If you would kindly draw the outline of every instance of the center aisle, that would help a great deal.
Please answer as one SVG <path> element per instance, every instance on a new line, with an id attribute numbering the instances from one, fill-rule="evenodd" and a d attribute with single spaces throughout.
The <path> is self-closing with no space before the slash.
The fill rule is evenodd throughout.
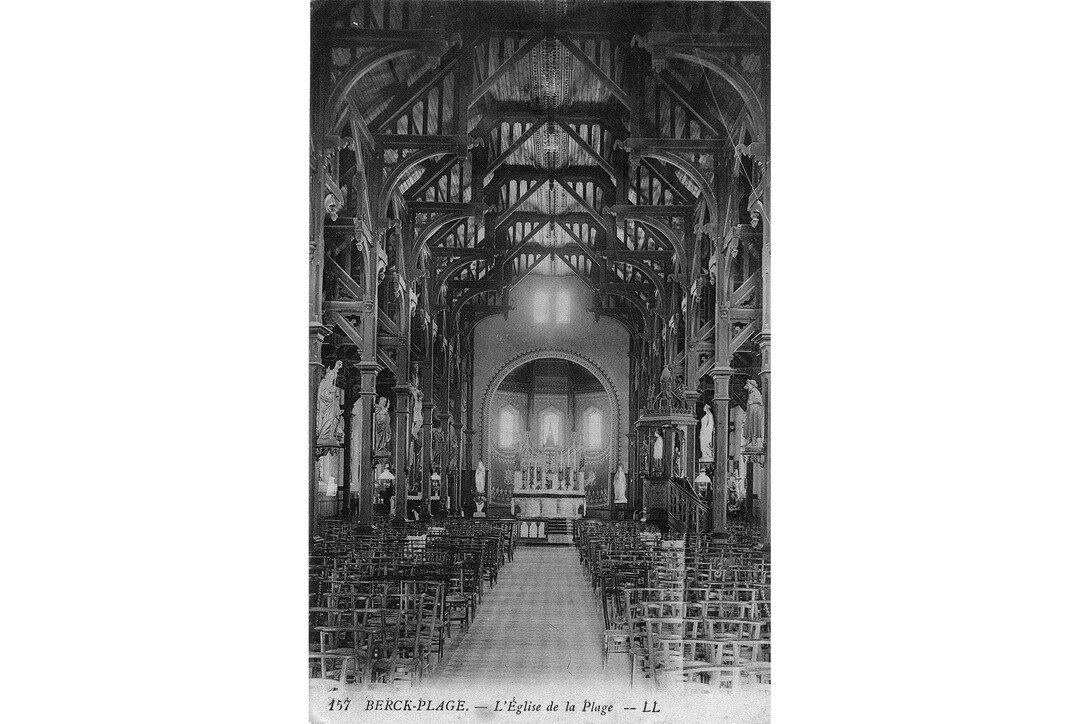
<path id="1" fill-rule="evenodd" d="M 627 681 L 628 671 L 625 654 L 611 657 L 607 670 L 602 669 L 603 618 L 587 578 L 583 575 L 576 548 L 557 546 L 521 547 L 515 551 L 514 560 L 500 571 L 498 585 L 487 590 L 470 629 L 432 678 L 435 686 L 471 686 L 505 682 L 547 685 L 573 681 L 617 685 Z"/>

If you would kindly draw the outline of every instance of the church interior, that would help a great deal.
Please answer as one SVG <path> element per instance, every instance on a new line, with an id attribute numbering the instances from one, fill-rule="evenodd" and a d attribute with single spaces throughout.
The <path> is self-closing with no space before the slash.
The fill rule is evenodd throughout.
<path id="1" fill-rule="evenodd" d="M 310 443 L 309 672 L 315 697 L 341 690 L 382 691 L 499 682 L 586 682 L 645 691 L 676 688 L 767 705 L 771 682 L 770 447 L 769 4 L 758 2 L 609 2 L 602 0 L 334 0 L 311 3 L 309 322 Z"/>

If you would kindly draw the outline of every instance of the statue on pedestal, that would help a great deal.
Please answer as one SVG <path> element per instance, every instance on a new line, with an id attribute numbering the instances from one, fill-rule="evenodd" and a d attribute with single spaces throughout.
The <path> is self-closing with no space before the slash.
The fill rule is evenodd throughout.
<path id="1" fill-rule="evenodd" d="M 727 484 L 728 492 L 728 506 L 730 510 L 737 510 L 742 506 L 745 501 L 746 495 L 746 482 L 744 477 L 740 476 L 736 470 L 733 469 L 729 471 Z"/>
<path id="2" fill-rule="evenodd" d="M 714 458 L 714 420 L 710 405 L 706 402 L 704 412 L 700 422 L 699 436 L 700 454 L 699 462 L 712 462 Z"/>
<path id="3" fill-rule="evenodd" d="M 374 452 L 389 452 L 389 448 L 392 426 L 388 400 L 384 397 L 380 397 L 374 411 Z"/>
<path id="4" fill-rule="evenodd" d="M 482 460 L 478 462 L 474 477 L 476 494 L 484 495 L 486 484 L 486 468 Z"/>
<path id="5" fill-rule="evenodd" d="M 683 474 L 682 471 L 682 433 L 676 430 L 673 448 L 672 465 L 672 476 L 681 478 Z"/>
<path id="6" fill-rule="evenodd" d="M 328 371 L 318 386 L 317 395 L 316 422 L 316 438 L 319 443 L 334 444 L 342 445 L 344 438 L 344 420 L 341 414 L 341 402 L 342 390 L 335 385 L 337 377 L 342 367 L 342 361 L 338 360 Z"/>
<path id="7" fill-rule="evenodd" d="M 614 501 L 616 504 L 623 503 L 627 503 L 626 493 L 627 487 L 626 475 L 621 464 L 617 468 L 614 481 Z"/>
<path id="8" fill-rule="evenodd" d="M 756 380 L 750 379 L 745 386 L 748 398 L 744 431 L 744 438 L 748 446 L 762 446 L 764 436 L 764 414 L 763 399 Z"/>
<path id="9" fill-rule="evenodd" d="M 654 473 L 658 473 L 663 470 L 663 457 L 664 445 L 662 436 L 658 430 L 654 430 L 653 434 L 652 449 L 652 469 Z"/>
<path id="10" fill-rule="evenodd" d="M 675 398 L 674 389 L 674 379 L 669 365 L 665 364 L 660 377 L 660 401 L 669 405 L 673 404 Z"/>
<path id="11" fill-rule="evenodd" d="M 422 404 L 423 398 L 423 394 L 419 387 L 419 375 L 417 375 L 409 385 L 413 401 L 411 435 L 415 440 L 419 440 L 421 431 L 423 424 L 423 409 Z"/>

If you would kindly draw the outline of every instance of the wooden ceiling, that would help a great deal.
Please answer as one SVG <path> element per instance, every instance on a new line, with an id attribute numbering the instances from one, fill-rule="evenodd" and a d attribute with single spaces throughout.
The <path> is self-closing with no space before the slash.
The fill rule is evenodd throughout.
<path id="1" fill-rule="evenodd" d="M 688 286 L 709 264 L 710 245 L 697 242 L 702 222 L 715 221 L 716 210 L 706 208 L 702 186 L 716 186 L 717 165 L 738 143 L 763 139 L 756 97 L 767 97 L 769 5 L 735 2 L 622 2 L 547 0 L 492 2 L 414 2 L 410 1 L 313 2 L 313 73 L 324 72 L 332 125 L 342 138 L 355 136 L 379 151 L 383 169 L 398 168 L 406 158 L 436 144 L 466 144 L 457 154 L 442 153 L 410 167 L 392 182 L 387 209 L 372 209 L 374 216 L 415 214 L 415 229 L 428 231 L 416 253 L 436 304 L 459 312 L 467 306 L 505 307 L 512 287 L 528 274 L 575 275 L 594 292 L 593 311 L 643 324 L 647 310 L 673 304 L 673 285 Z M 663 139 L 690 167 L 635 156 L 626 139 Z M 741 87 L 693 56 L 708 51 L 714 65 L 735 68 Z M 386 56 L 350 85 L 357 63 L 384 51 Z M 402 40 L 421 44 L 421 52 L 390 52 Z M 453 204 L 470 211 L 448 219 Z"/>

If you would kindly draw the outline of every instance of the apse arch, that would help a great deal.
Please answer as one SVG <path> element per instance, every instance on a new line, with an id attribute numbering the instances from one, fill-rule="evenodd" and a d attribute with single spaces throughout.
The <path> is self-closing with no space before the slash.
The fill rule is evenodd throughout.
<path id="1" fill-rule="evenodd" d="M 611 425 L 607 435 L 613 460 L 618 461 L 621 455 L 621 449 L 619 443 L 619 432 L 622 428 L 621 409 L 617 391 L 609 376 L 601 367 L 591 360 L 573 351 L 556 348 L 539 348 L 517 355 L 503 364 L 490 380 L 484 392 L 478 433 L 481 441 L 481 460 L 490 460 L 493 452 L 489 428 L 496 415 L 496 394 L 508 376 L 521 366 L 540 359 L 560 359 L 579 365 L 593 375 L 601 384 L 611 409 Z"/>

